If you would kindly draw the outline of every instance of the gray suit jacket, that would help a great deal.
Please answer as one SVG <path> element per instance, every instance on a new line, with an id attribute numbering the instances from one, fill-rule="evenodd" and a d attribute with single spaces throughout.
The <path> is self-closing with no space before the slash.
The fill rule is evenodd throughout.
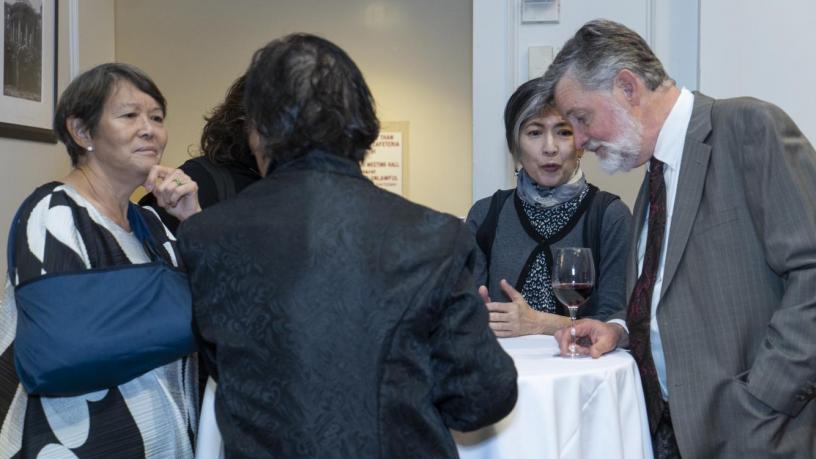
<path id="1" fill-rule="evenodd" d="M 816 392 L 816 152 L 790 118 L 776 106 L 751 98 L 716 100 L 695 92 L 693 112 L 686 137 L 665 262 L 663 285 L 657 314 L 666 363 L 667 380 L 673 423 L 683 458 L 816 458 L 816 403 L 811 402 Z M 634 209 L 635 225 L 627 269 L 627 288 L 630 293 L 637 277 L 636 246 L 649 198 L 643 183 Z"/>

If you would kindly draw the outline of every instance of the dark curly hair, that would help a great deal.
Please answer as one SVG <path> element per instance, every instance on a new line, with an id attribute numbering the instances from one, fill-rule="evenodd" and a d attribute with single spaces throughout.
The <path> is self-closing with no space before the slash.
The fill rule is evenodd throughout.
<path id="1" fill-rule="evenodd" d="M 213 163 L 222 165 L 239 161 L 251 154 L 248 144 L 246 126 L 246 110 L 243 101 L 246 77 L 242 75 L 231 86 L 228 90 L 224 101 L 213 109 L 209 115 L 204 118 L 206 122 L 203 129 L 200 142 L 200 152 Z"/>
<path id="2" fill-rule="evenodd" d="M 153 98 L 159 105 L 165 116 L 167 112 L 166 100 L 153 81 L 143 71 L 132 65 L 121 63 L 105 63 L 97 66 L 84 72 L 75 78 L 63 92 L 56 107 L 53 123 L 53 128 L 59 140 L 66 146 L 71 160 L 72 166 L 76 167 L 81 157 L 86 154 L 86 150 L 75 142 L 67 127 L 67 120 L 72 117 L 80 120 L 92 136 L 95 134 L 100 119 L 103 112 L 105 103 L 119 81 L 127 81 L 139 90 Z"/>
<path id="3" fill-rule="evenodd" d="M 379 133 L 379 122 L 376 116 L 373 97 L 358 67 L 342 49 L 325 39 L 307 34 L 293 34 L 273 41 L 255 52 L 247 76 L 244 99 L 248 115 L 261 137 L 266 153 L 273 164 L 279 164 L 317 149 L 361 162 Z"/>

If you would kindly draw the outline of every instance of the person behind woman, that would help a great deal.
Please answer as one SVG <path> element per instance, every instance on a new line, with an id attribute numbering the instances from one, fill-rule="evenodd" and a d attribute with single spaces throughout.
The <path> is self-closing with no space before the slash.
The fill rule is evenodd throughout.
<path id="1" fill-rule="evenodd" d="M 202 155 L 188 160 L 179 167 L 198 184 L 198 197 L 202 208 L 206 208 L 218 202 L 231 197 L 259 179 L 260 175 L 249 145 L 248 133 L 245 122 L 246 114 L 243 101 L 245 78 L 242 74 L 230 87 L 224 100 L 220 105 L 216 106 L 206 120 L 200 140 L 200 149 Z M 175 234 L 180 223 L 177 219 L 162 209 L 156 208 L 163 221 Z M 156 197 L 152 194 L 147 194 L 139 201 L 139 205 L 156 207 Z"/>
<path id="2" fill-rule="evenodd" d="M 380 131 L 372 96 L 358 67 L 345 52 L 329 41 L 312 35 L 296 34 L 273 41 L 255 53 L 247 75 L 246 100 L 248 119 L 262 141 L 255 154 L 264 178 L 237 196 L 191 218 L 180 227 L 179 242 L 189 272 L 204 358 L 214 360 L 218 385 L 215 401 L 218 426 L 223 434 L 226 457 L 405 458 L 450 458 L 459 457 L 449 429 L 470 430 L 499 420 L 511 410 L 516 400 L 516 372 L 511 358 L 502 350 L 488 326 L 487 312 L 472 286 L 470 233 L 459 219 L 427 209 L 379 188 L 363 176 L 360 164 Z"/>
<path id="3" fill-rule="evenodd" d="M 172 215 L 182 220 L 199 211 L 196 185 L 184 172 L 158 165 L 168 137 L 164 125 L 167 103 L 150 77 L 133 66 L 118 63 L 98 65 L 74 79 L 62 95 L 55 111 L 54 130 L 67 149 L 73 168 L 64 179 L 40 186 L 21 205 L 9 236 L 9 276 L 0 314 L 0 457 L 107 458 L 192 458 L 190 433 L 196 428 L 196 361 L 186 356 L 194 351 L 189 308 L 189 290 L 173 237 L 153 211 L 129 203 L 129 197 L 140 184 L 152 190 Z M 122 272 L 129 276 L 149 272 L 152 280 L 134 285 L 126 280 L 117 284 L 95 281 Z M 28 301 L 38 285 L 53 286 L 62 277 L 67 288 L 82 282 L 90 288 L 58 290 L 46 287 L 41 303 Z M 112 323 L 122 323 L 120 339 L 98 333 Z M 162 305 L 156 316 L 140 316 L 148 302 Z M 42 342 L 61 343 L 44 351 L 37 346 Z M 78 306 L 72 317 L 69 307 Z M 178 312 L 171 316 L 167 306 Z M 160 335 L 168 341 L 153 340 Z"/>
<path id="4" fill-rule="evenodd" d="M 588 182 L 580 167 L 581 151 L 575 148 L 572 128 L 553 107 L 545 104 L 545 95 L 539 89 L 540 79 L 533 79 L 520 86 L 509 99 L 504 114 L 507 144 L 515 160 L 521 164 L 515 189 L 500 191 L 473 204 L 466 220 L 481 249 L 478 253 L 475 271 L 480 293 L 490 312 L 490 326 L 499 337 L 535 334 L 551 334 L 570 323 L 551 286 L 551 270 L 555 248 L 573 246 L 592 248 L 596 264 L 596 284 L 591 297 L 578 314 L 603 320 L 625 307 L 625 260 L 629 238 L 631 212 L 626 205 L 615 196 L 599 190 Z M 503 292 L 509 302 L 493 301 Z"/>

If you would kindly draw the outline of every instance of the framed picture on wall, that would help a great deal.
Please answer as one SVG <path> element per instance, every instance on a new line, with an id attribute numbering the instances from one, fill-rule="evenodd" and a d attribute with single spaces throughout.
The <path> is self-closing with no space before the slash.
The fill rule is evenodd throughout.
<path id="1" fill-rule="evenodd" d="M 0 136 L 35 141 L 56 143 L 56 136 L 51 128 L 57 95 L 57 0 L 4 0 L 3 35 L 3 57 L 0 61 L 2 68 L 2 91 L 0 95 Z"/>

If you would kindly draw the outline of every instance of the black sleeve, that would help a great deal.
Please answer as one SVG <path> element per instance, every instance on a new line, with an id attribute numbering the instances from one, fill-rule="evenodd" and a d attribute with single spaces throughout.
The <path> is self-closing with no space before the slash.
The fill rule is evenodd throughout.
<path id="1" fill-rule="evenodd" d="M 488 312 L 473 288 L 472 270 L 476 248 L 463 225 L 456 243 L 457 249 L 454 256 L 463 261 L 456 262 L 446 282 L 448 290 L 440 316 L 431 336 L 433 373 L 435 381 L 434 402 L 448 427 L 462 431 L 474 430 L 498 421 L 508 414 L 514 407 L 517 396 L 516 371 L 512 358 L 502 349 L 488 324 Z"/>
<path id="2" fill-rule="evenodd" d="M 199 381 L 202 391 L 206 383 L 207 375 L 211 376 L 218 383 L 217 349 L 215 343 L 209 340 L 212 336 L 212 324 L 207 320 L 210 316 L 206 314 L 202 315 L 202 310 L 207 310 L 211 307 L 212 299 L 207 294 L 207 289 L 202 286 L 211 285 L 215 273 L 220 267 L 202 262 L 206 250 L 210 244 L 206 237 L 210 232 L 200 232 L 196 226 L 201 214 L 192 216 L 188 223 L 181 227 L 177 235 L 179 251 L 184 264 L 188 270 L 188 275 L 193 301 L 193 334 L 196 340 L 199 361 L 202 365 L 199 371 Z M 196 236 L 200 234 L 204 234 L 205 240 Z"/>

